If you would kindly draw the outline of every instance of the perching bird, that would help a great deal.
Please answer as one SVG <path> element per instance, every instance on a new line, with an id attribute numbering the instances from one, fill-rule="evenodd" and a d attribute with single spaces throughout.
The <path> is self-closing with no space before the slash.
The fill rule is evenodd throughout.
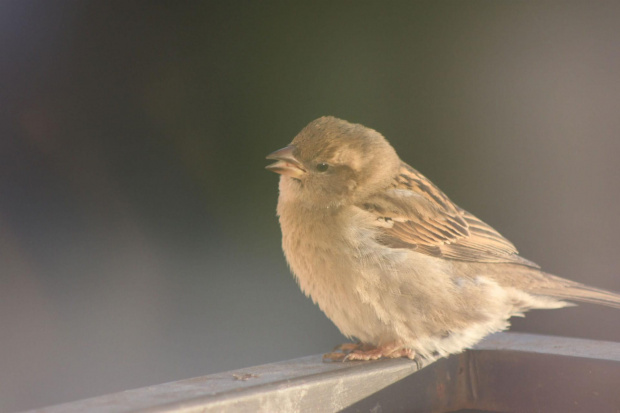
<path id="1" fill-rule="evenodd" d="M 367 360 L 385 357 L 435 357 L 458 353 L 475 344 L 488 334 L 509 328 L 509 317 L 518 316 L 531 309 L 551 309 L 569 306 L 573 300 L 595 303 L 620 308 L 620 295 L 561 278 L 541 271 L 538 265 L 520 256 L 513 244 L 488 225 L 455 204 L 427 178 L 401 160 L 386 139 L 375 130 L 332 117 L 322 117 L 310 123 L 295 137 L 290 145 L 271 154 L 266 158 L 277 161 L 266 168 L 281 175 L 277 210 L 283 236 L 282 245 L 287 260 L 301 288 L 335 324 L 345 336 L 357 338 L 361 344 L 344 356 L 345 360 Z"/>

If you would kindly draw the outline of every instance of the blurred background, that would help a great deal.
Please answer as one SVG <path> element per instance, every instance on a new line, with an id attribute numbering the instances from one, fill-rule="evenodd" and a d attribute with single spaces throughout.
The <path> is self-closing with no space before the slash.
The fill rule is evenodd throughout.
<path id="1" fill-rule="evenodd" d="M 326 317 L 300 292 L 284 261 L 275 211 L 278 176 L 264 170 L 266 154 L 287 144 L 304 125 L 321 115 L 333 115 L 374 128 L 388 137 L 403 159 L 429 177 L 458 204 L 488 222 L 516 244 L 521 253 L 550 272 L 607 289 L 620 290 L 619 217 L 620 187 L 620 5 L 609 2 L 372 2 L 354 1 L 270 2 L 86 1 L 2 0 L 0 12 L 0 411 L 10 412 L 327 351 L 344 339 Z M 533 313 L 512 323 L 516 331 L 620 341 L 620 311 L 583 304 L 577 308 Z"/>

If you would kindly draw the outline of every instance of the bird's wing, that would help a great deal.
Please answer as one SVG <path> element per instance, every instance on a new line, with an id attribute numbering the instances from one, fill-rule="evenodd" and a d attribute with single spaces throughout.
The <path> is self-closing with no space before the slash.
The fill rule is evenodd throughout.
<path id="1" fill-rule="evenodd" d="M 490 226 L 456 205 L 428 179 L 407 164 L 402 163 L 399 174 L 393 185 L 389 190 L 366 199 L 359 207 L 375 215 L 377 219 L 378 241 L 388 247 L 410 249 L 433 256 L 450 259 L 475 262 L 514 263 L 534 267 L 538 267 L 535 263 L 520 257 L 515 246 Z"/>

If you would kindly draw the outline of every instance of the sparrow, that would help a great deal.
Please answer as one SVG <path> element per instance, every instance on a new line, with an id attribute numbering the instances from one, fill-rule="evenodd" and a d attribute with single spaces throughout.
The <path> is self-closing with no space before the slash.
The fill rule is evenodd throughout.
<path id="1" fill-rule="evenodd" d="M 287 146 L 268 155 L 267 159 L 276 161 L 265 168 L 280 175 L 277 211 L 282 233 L 282 245 L 286 259 L 301 288 L 339 329 L 344 336 L 358 340 L 358 344 L 342 345 L 339 352 L 325 354 L 327 359 L 370 360 L 382 358 L 438 358 L 461 352 L 475 344 L 489 334 L 507 329 L 510 317 L 519 316 L 532 309 L 553 309 L 574 305 L 572 301 L 588 302 L 620 308 L 620 295 L 565 279 L 543 272 L 538 265 L 520 256 L 514 245 L 493 228 L 454 203 L 426 177 L 401 160 L 394 149 L 380 133 L 367 127 L 329 116 L 313 120 Z"/>

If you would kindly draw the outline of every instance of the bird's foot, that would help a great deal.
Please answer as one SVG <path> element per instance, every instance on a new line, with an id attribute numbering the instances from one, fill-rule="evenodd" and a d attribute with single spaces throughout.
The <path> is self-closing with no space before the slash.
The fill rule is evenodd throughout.
<path id="1" fill-rule="evenodd" d="M 344 361 L 358 361 L 376 360 L 382 358 L 397 358 L 406 357 L 412 360 L 415 360 L 415 353 L 413 350 L 393 345 L 385 345 L 383 346 L 379 346 L 373 349 L 367 350 L 355 350 L 346 355 Z"/>
<path id="2" fill-rule="evenodd" d="M 366 344 L 360 343 L 344 343 L 337 346 L 329 353 L 323 355 L 323 361 L 344 361 L 347 355 L 354 351 L 362 350 L 362 351 L 371 349 L 375 348 Z"/>
<path id="3" fill-rule="evenodd" d="M 323 356 L 323 361 L 361 361 L 376 360 L 382 358 L 397 358 L 406 357 L 412 360 L 415 360 L 415 353 L 412 349 L 403 348 L 394 344 L 375 347 L 367 344 L 359 343 L 345 343 L 335 348 L 332 352 L 328 353 Z"/>

